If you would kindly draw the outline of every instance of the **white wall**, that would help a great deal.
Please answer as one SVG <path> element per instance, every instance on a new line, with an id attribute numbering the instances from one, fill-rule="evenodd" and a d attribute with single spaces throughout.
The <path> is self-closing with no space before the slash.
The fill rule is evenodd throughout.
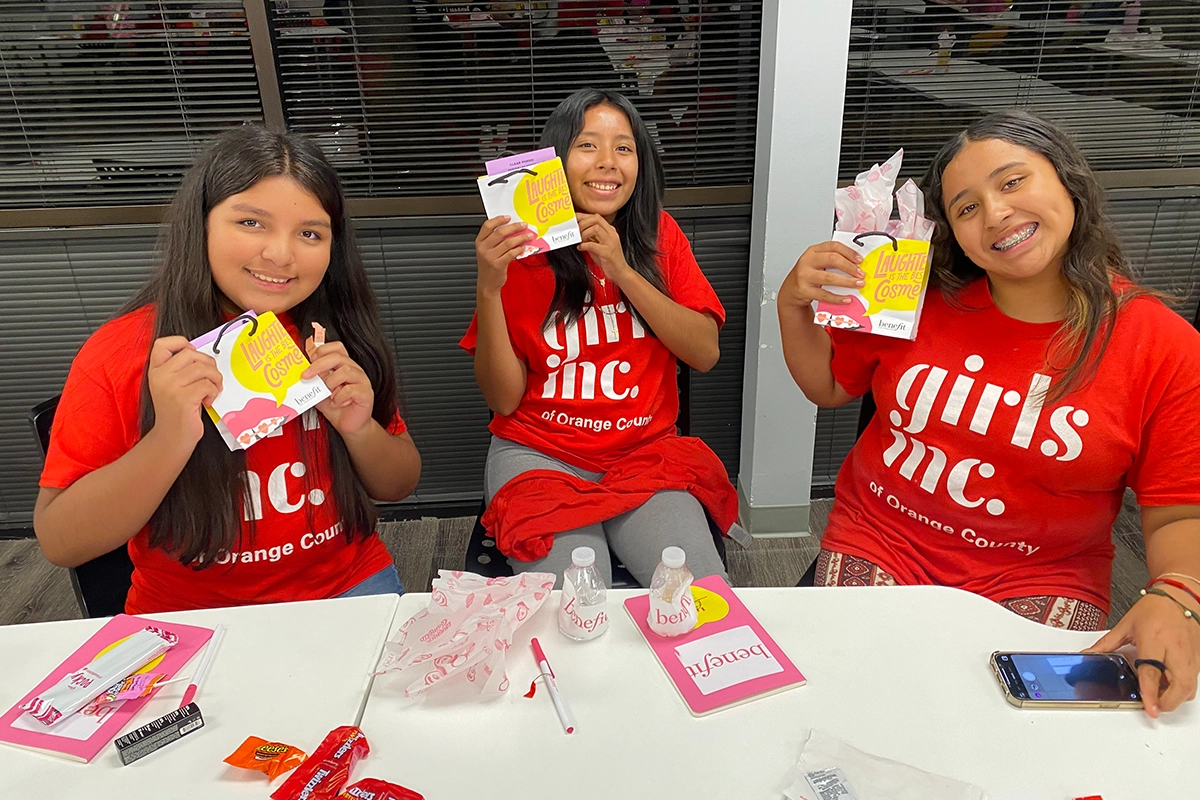
<path id="1" fill-rule="evenodd" d="M 804 248 L 831 235 L 844 97 L 852 0 L 768 0 L 764 2 L 748 303 L 739 487 L 743 525 L 756 536 L 807 534 L 816 408 L 804 398 L 788 374 L 781 351 L 774 295 Z"/>

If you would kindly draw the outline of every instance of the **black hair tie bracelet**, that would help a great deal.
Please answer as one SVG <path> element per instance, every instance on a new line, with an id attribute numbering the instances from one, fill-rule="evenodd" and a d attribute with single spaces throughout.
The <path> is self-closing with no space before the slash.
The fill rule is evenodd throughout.
<path id="1" fill-rule="evenodd" d="M 1165 674 L 1167 668 L 1164 662 L 1156 659 L 1136 659 L 1134 663 L 1135 669 L 1139 668 L 1144 665 L 1152 666 Z"/>
<path id="2" fill-rule="evenodd" d="M 1140 593 L 1143 597 L 1149 594 L 1151 594 L 1167 598 L 1182 609 L 1184 616 L 1200 625 L 1200 616 L 1198 616 L 1188 607 L 1176 598 L 1164 590 L 1153 587 L 1141 589 Z"/>

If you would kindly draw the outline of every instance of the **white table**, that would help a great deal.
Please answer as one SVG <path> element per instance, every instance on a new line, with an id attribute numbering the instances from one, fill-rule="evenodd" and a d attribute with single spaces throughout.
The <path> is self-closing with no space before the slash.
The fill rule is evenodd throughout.
<path id="1" fill-rule="evenodd" d="M 311 752 L 332 728 L 358 723 L 372 681 L 370 676 L 390 629 L 399 598 L 395 595 L 378 596 L 148 615 L 152 618 L 210 627 L 223 623 L 228 630 L 196 700 L 206 721 L 202 729 L 130 765 L 122 766 L 114 746 L 108 745 L 89 765 L 0 744 L 0 796 L 6 798 L 67 797 L 92 800 L 138 798 L 267 798 L 266 775 L 227 766 L 222 761 L 250 735 L 281 741 Z M 7 710 L 105 622 L 90 619 L 0 627 L 0 706 Z M 185 684 L 164 687 L 136 716 L 125 733 L 177 707 Z"/>
<path id="2" fill-rule="evenodd" d="M 453 701 L 435 694 L 415 703 L 403 700 L 387 678 L 376 679 L 362 722 L 379 774 L 439 800 L 512 797 L 780 799 L 784 776 L 796 760 L 809 728 L 817 728 L 862 750 L 979 785 L 995 800 L 1063 800 L 1096 793 L 1108 800 L 1200 798 L 1200 706 L 1195 702 L 1155 723 L 1138 710 L 1022 710 L 1008 706 L 987 663 L 992 650 L 1077 650 L 1092 643 L 1097 635 L 1055 630 L 1029 622 L 980 597 L 947 588 L 921 588 L 741 589 L 738 595 L 808 678 L 808 685 L 693 719 L 620 604 L 632 591 L 610 592 L 611 631 L 593 642 L 575 643 L 556 633 L 557 594 L 519 630 L 507 663 L 512 689 L 499 699 Z M 534 634 L 542 641 L 578 730 L 569 737 L 562 732 L 544 688 L 531 700 L 522 697 L 536 673 L 528 642 Z M 396 616 L 396 626 L 427 604 L 429 595 L 404 595 Z"/>

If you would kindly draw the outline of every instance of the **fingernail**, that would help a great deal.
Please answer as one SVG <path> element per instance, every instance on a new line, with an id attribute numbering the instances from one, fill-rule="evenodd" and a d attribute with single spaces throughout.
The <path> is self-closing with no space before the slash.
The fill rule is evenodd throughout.
<path id="1" fill-rule="evenodd" d="M 855 255 L 854 259 L 855 263 L 861 263 L 863 260 L 863 256 L 859 254 L 855 254 Z"/>
<path id="2" fill-rule="evenodd" d="M 852 299 L 848 297 L 842 299 L 842 304 L 848 304 L 852 302 Z"/>
<path id="3" fill-rule="evenodd" d="M 865 273 L 863 270 L 859 269 L 857 272 L 857 277 L 861 278 L 865 278 Z"/>
<path id="4" fill-rule="evenodd" d="M 857 282 L 856 280 L 856 286 L 859 287 L 863 287 L 866 283 L 862 280 L 858 280 Z"/>

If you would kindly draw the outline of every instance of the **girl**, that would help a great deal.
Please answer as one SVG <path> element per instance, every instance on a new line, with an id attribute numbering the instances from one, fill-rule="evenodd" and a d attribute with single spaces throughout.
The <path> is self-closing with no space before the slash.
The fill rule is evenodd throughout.
<path id="1" fill-rule="evenodd" d="M 636 109 L 620 94 L 585 88 L 565 99 L 548 119 L 540 144 L 563 156 L 568 186 L 580 225 L 582 244 L 514 261 L 535 233 L 503 216 L 485 221 L 475 241 L 478 271 L 476 316 L 461 343 L 474 357 L 476 379 L 494 415 L 484 488 L 489 507 L 483 521 L 514 569 L 563 573 L 576 546 L 591 546 L 606 580 L 611 582 L 610 545 L 640 584 L 647 586 L 665 545 L 682 546 L 694 575 L 726 574 L 705 517 L 705 507 L 723 532 L 736 520 L 736 495 L 719 460 L 700 440 L 675 436 L 678 408 L 676 358 L 703 372 L 718 360 L 718 330 L 724 319 L 723 307 L 697 264 L 682 230 L 662 208 L 663 172 L 657 151 Z"/>
<path id="2" fill-rule="evenodd" d="M 346 210 L 339 180 L 317 146 L 301 136 L 247 126 L 222 134 L 187 173 L 170 206 L 160 242 L 161 263 L 147 284 L 118 316 L 89 337 L 72 365 L 56 415 L 34 516 L 35 530 L 47 559 L 60 566 L 75 566 L 127 543 L 134 570 L 126 610 L 133 613 L 402 591 L 391 557 L 373 529 L 377 514 L 371 499 L 398 501 L 410 493 L 419 479 L 420 457 L 398 413 L 393 364 Z M 318 348 L 310 335 L 303 343 L 312 363 L 303 377 L 321 376 L 333 394 L 310 412 L 244 451 L 230 452 L 203 409 L 222 389 L 222 378 L 212 357 L 198 353 L 188 341 L 248 310 L 276 313 L 296 341 L 316 323 L 328 326 L 331 341 Z"/>
<path id="3" fill-rule="evenodd" d="M 778 303 L 787 367 L 808 398 L 820 406 L 837 406 L 872 390 L 879 410 L 840 470 L 833 505 L 817 565 L 817 585 L 943 584 L 977 592 L 1028 618 L 1059 627 L 1097 631 L 1106 625 L 1113 554 L 1110 533 L 1127 485 L 1138 495 L 1152 586 L 1096 648 L 1109 651 L 1132 641 L 1138 647 L 1140 684 L 1148 713 L 1173 709 L 1194 694 L 1200 662 L 1200 383 L 1200 334 L 1135 281 L 1103 209 L 1103 192 L 1081 152 L 1060 129 L 1028 113 L 1011 111 L 984 118 L 943 146 L 924 180 L 930 218 L 936 223 L 930 287 L 915 343 L 817 328 L 809 303 L 816 299 L 842 302 L 822 285 L 862 286 L 858 254 L 832 241 L 808 248 L 784 282 Z M 1160 677 L 1170 685 L 1160 697 Z"/>

